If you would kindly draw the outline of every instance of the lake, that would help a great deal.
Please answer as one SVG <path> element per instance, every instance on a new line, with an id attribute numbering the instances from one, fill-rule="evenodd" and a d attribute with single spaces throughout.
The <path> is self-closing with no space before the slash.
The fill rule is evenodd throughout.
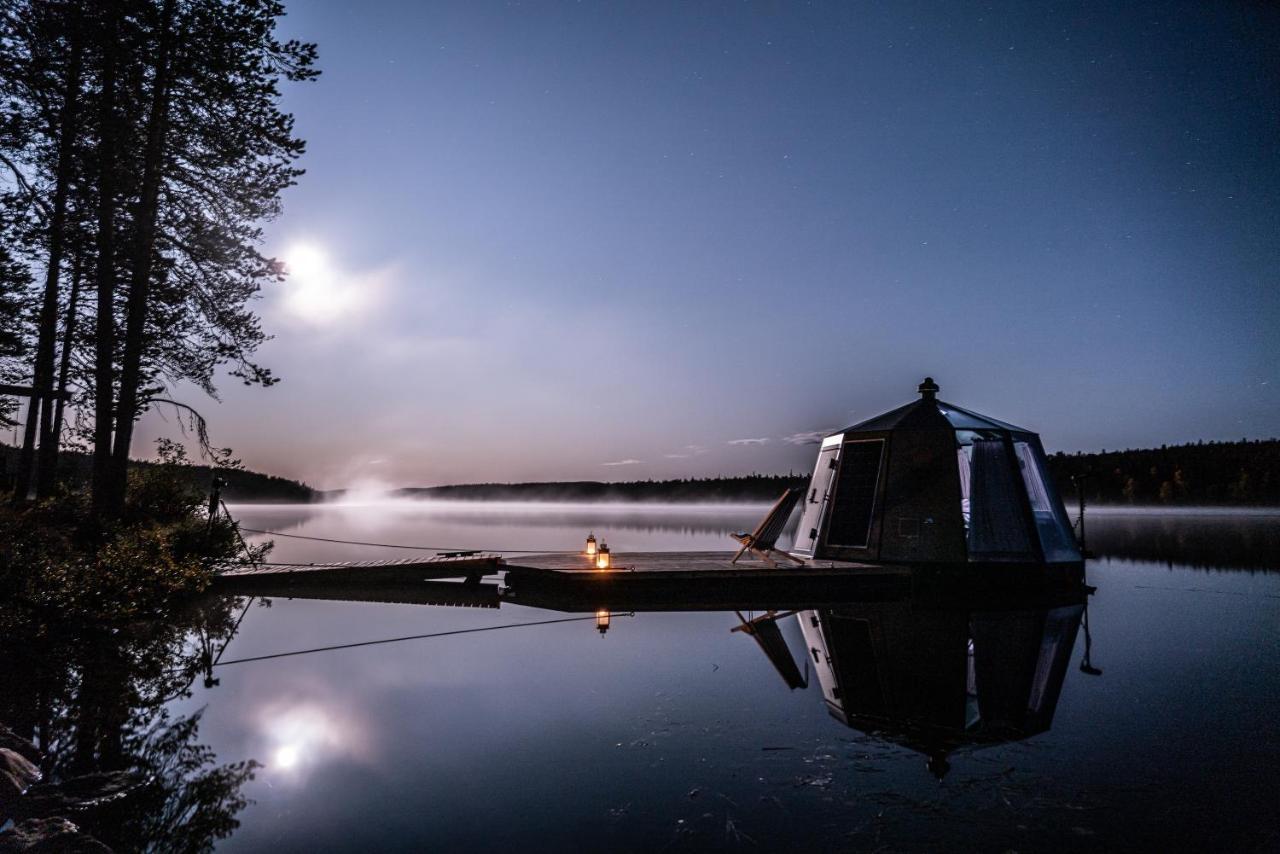
<path id="1" fill-rule="evenodd" d="M 0 719 L 51 744 L 53 777 L 128 766 L 152 775 L 148 791 L 93 807 L 82 823 L 122 849 L 150 840 L 211 840 L 224 851 L 723 850 L 1277 850 L 1280 842 L 1275 796 L 1280 774 L 1280 520 L 1275 513 L 1102 511 L 1089 512 L 1088 610 L 1075 603 L 948 607 L 916 601 L 830 604 L 777 620 L 777 638 L 736 633 L 738 614 L 701 612 L 614 614 L 602 634 L 595 616 L 518 607 L 483 608 L 292 600 L 216 599 L 163 626 L 108 640 L 59 642 L 56 649 L 10 649 L 0 662 Z M 372 501 L 345 505 L 232 507 L 244 527 L 293 535 L 443 548 L 576 550 L 591 530 L 615 551 L 726 550 L 729 531 L 750 529 L 766 509 L 758 506 L 519 505 Z M 271 561 L 296 562 L 406 557 L 411 551 L 277 537 Z M 207 682 L 200 662 L 218 658 Z"/>

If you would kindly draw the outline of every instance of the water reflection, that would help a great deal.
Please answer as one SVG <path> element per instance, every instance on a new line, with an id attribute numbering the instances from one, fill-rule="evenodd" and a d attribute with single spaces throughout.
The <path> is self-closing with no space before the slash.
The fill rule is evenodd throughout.
<path id="1" fill-rule="evenodd" d="M 1050 729 L 1085 605 L 1081 601 L 1055 607 L 1008 610 L 923 610 L 907 602 L 863 604 L 803 612 L 797 615 L 830 715 L 856 730 L 903 745 L 928 757 L 928 769 L 941 778 L 950 767 L 947 756 L 957 749 L 1021 740 Z"/>
<path id="2" fill-rule="evenodd" d="M 1158 562 L 1170 568 L 1177 566 L 1211 570 L 1239 570 L 1273 572 L 1280 568 L 1280 512 L 1226 512 L 1180 513 L 1103 511 L 1087 515 L 1087 538 L 1089 550 L 1099 557 Z"/>
<path id="3" fill-rule="evenodd" d="M 1081 594 L 1051 607 L 1001 605 L 1001 609 L 946 609 L 909 599 L 893 602 L 867 602 L 795 612 L 768 612 L 751 620 L 738 613 L 740 624 L 732 630 L 751 637 L 790 690 L 808 688 L 810 667 L 816 672 L 829 715 L 850 728 L 909 748 L 928 757 L 928 768 L 940 778 L 950 769 L 947 757 L 952 751 L 1021 740 L 1049 730 L 1086 605 Z M 800 652 L 804 673 L 783 636 L 779 622 L 794 615 L 806 647 Z M 1089 645 L 1081 669 L 1095 676 L 1102 672 L 1089 663 Z"/>
<path id="4" fill-rule="evenodd" d="M 238 815 L 248 802 L 241 789 L 253 778 L 257 763 L 247 759 L 219 764 L 219 757 L 200 740 L 201 713 L 175 714 L 168 704 L 191 694 L 195 682 L 208 668 L 211 647 L 230 638 L 237 599 L 211 599 L 164 622 L 140 623 L 110 632 L 63 635 L 38 627 L 7 631 L 0 641 L 0 721 L 17 737 L 34 743 L 43 780 L 13 802 L 0 804 L 0 822 L 57 816 L 67 818 L 116 850 L 204 850 L 239 827 Z"/>
<path id="5" fill-rule="evenodd" d="M 963 837 L 982 850 L 1139 850 L 1179 847 L 1267 850 L 1280 835 L 1269 800 L 1277 778 L 1274 711 L 1280 695 L 1280 664 L 1273 641 L 1280 616 L 1280 575 L 1236 573 L 1204 581 L 1148 562 L 1099 561 L 1088 569 L 1100 592 L 1088 601 L 978 598 L 960 603 L 908 594 L 877 601 L 743 601 L 743 611 L 630 612 L 626 601 L 593 602 L 568 615 L 513 605 L 490 586 L 466 590 L 442 583 L 376 591 L 375 602 L 342 602 L 344 591 L 307 591 L 311 599 L 213 600 L 168 622 L 105 635 L 57 638 L 41 630 L 0 638 L 0 720 L 42 746 L 49 787 L 35 790 L 9 815 L 63 814 L 115 847 L 353 850 L 562 850 L 586 839 L 607 850 L 700 850 L 758 848 L 937 850 Z M 1176 519 L 1117 519 L 1113 531 L 1137 528 L 1117 549 L 1195 542 Z M 361 521 L 407 538 L 422 534 L 419 515 Z M 478 511 L 468 531 L 515 542 L 537 529 L 492 527 Z M 639 538 L 644 548 L 700 546 L 662 533 Z M 1090 660 L 1089 620 L 1094 622 L 1099 661 Z M 593 527 L 570 522 L 575 544 Z M 1109 548 L 1101 521 L 1089 533 Z"/>

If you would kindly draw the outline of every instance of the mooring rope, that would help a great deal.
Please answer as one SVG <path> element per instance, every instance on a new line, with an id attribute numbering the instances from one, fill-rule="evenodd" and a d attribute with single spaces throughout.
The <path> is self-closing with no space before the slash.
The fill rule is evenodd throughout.
<path id="1" fill-rule="evenodd" d="M 359 642 L 241 658 L 228 661 L 216 662 L 212 666 L 221 666 L 289 657 L 327 651 L 332 651 L 415 640 L 523 627 L 528 627 L 599 619 L 596 615 L 589 616 L 565 618 L 464 629 L 370 641 Z M 634 612 L 610 612 L 608 617 L 634 616 Z"/>
<path id="2" fill-rule="evenodd" d="M 445 547 L 429 545 L 412 545 L 357 541 L 284 533 L 266 530 L 241 527 L 240 530 L 257 534 L 347 545 L 426 551 L 447 552 L 466 552 L 504 554 L 576 554 L 580 550 L 516 549 L 490 549 Z"/>

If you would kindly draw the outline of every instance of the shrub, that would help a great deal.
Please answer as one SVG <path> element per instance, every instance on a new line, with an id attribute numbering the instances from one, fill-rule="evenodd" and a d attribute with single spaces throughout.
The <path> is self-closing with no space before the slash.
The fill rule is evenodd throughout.
<path id="1" fill-rule="evenodd" d="M 267 548 L 246 551 L 234 522 L 221 515 L 209 521 L 206 501 L 184 469 L 190 467 L 183 453 L 175 453 L 172 445 L 164 465 L 131 472 L 125 512 L 119 520 L 104 528 L 95 525 L 84 494 L 68 493 L 24 507 L 0 508 L 0 598 L 31 610 L 58 615 L 59 619 L 80 619 L 98 622 L 127 621 L 153 615 L 179 596 L 201 592 L 208 587 L 219 564 L 246 558 L 261 559 Z"/>

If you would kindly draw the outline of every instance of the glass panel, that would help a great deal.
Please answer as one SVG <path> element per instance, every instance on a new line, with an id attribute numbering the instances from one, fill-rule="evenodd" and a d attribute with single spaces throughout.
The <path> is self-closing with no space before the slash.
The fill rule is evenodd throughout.
<path id="1" fill-rule="evenodd" d="M 865 549 L 868 543 L 883 455 L 884 439 L 848 442 L 844 446 L 826 542 L 830 545 Z"/>
<path id="2" fill-rule="evenodd" d="M 1003 440 L 997 439 L 976 439 L 970 447 L 970 522 L 968 542 L 970 560 L 1034 560 L 1019 493 L 1016 487 L 1016 473 Z"/>
<path id="3" fill-rule="evenodd" d="M 1038 447 L 1023 441 L 1015 441 L 1014 447 L 1032 511 L 1045 560 L 1049 562 L 1063 562 L 1079 560 L 1080 556 L 1075 538 L 1063 507 L 1050 481 L 1046 476 L 1042 453 Z"/>
<path id="4" fill-rule="evenodd" d="M 970 500 L 971 484 L 971 463 L 968 446 L 961 445 L 957 449 L 957 458 L 961 491 L 961 510 L 964 528 L 967 536 L 970 525 L 971 504 Z"/>
<path id="5" fill-rule="evenodd" d="M 1031 714 L 1040 717 L 1040 725 L 1047 727 L 1054 711 L 1070 656 L 1074 648 L 1077 632 L 1084 609 L 1083 605 L 1072 605 L 1053 609 L 1046 614 L 1041 644 L 1037 657 L 1036 668 L 1026 707 Z"/>
<path id="6" fill-rule="evenodd" d="M 823 512 L 830 497 L 830 492 L 840 451 L 839 443 L 829 446 L 824 446 L 820 452 L 809 488 L 802 500 L 802 512 L 799 525 L 795 535 L 794 552 L 812 555 L 815 547 Z"/>
<path id="7" fill-rule="evenodd" d="M 970 413 L 959 411 L 943 406 L 939 406 L 939 411 L 951 424 L 957 430 L 976 430 L 991 429 L 997 426 L 992 421 L 976 417 Z"/>

